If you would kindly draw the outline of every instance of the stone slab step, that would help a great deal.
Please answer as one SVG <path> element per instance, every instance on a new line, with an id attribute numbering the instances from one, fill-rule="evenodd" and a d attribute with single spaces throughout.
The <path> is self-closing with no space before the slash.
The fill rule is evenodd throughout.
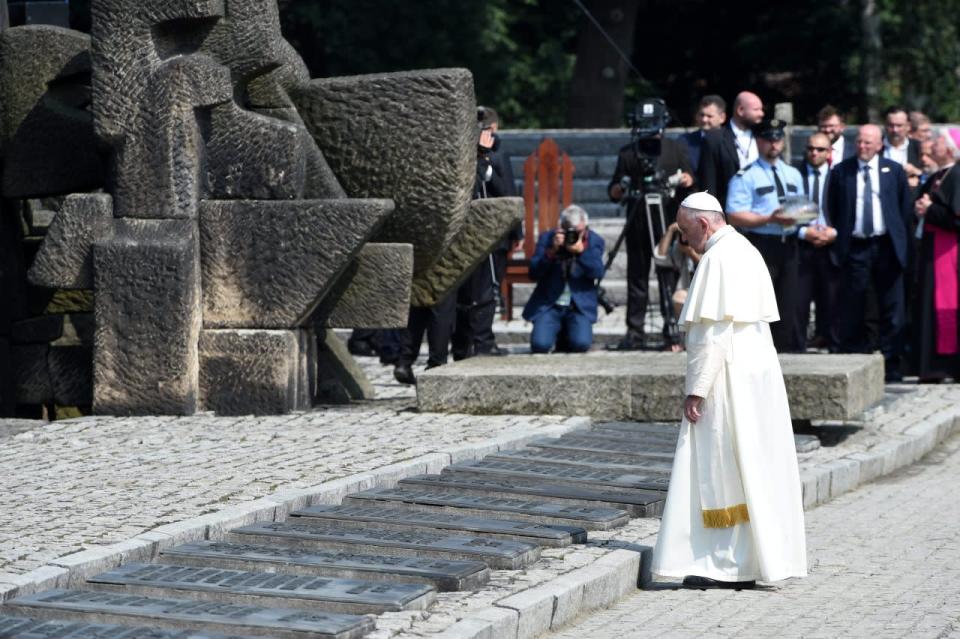
<path id="1" fill-rule="evenodd" d="M 365 491 L 346 496 L 345 503 L 369 503 L 379 501 L 405 505 L 405 507 L 433 512 L 449 513 L 453 512 L 468 516 L 508 519 L 521 518 L 525 521 L 540 522 L 556 525 L 576 526 L 591 530 L 607 530 L 621 526 L 629 521 L 629 515 L 622 510 L 606 507 L 593 508 L 565 506 L 541 500 L 460 495 L 441 492 L 403 487 L 390 489 L 378 489 Z"/>
<path id="2" fill-rule="evenodd" d="M 645 460 L 655 460 L 670 462 L 674 456 L 674 450 L 664 449 L 660 447 L 653 451 L 644 446 L 633 444 L 625 447 L 622 440 L 614 439 L 608 440 L 584 437 L 572 438 L 544 438 L 533 440 L 527 444 L 532 449 L 566 450 L 592 452 L 615 455 L 626 460 L 636 459 Z"/>
<path id="3" fill-rule="evenodd" d="M 461 494 L 513 499 L 534 497 L 554 503 L 584 507 L 610 507 L 627 511 L 631 517 L 646 517 L 661 515 L 665 493 L 657 491 L 605 489 L 601 487 L 581 487 L 543 482 L 537 480 L 466 478 L 454 475 L 422 475 L 400 480 L 398 486 L 449 492 Z"/>
<path id="4" fill-rule="evenodd" d="M 429 557 L 458 560 L 480 560 L 494 568 L 507 569 L 520 569 L 537 560 L 541 551 L 538 546 L 523 542 L 482 538 L 476 536 L 400 531 L 369 527 L 359 530 L 321 522 L 309 522 L 300 518 L 293 522 L 265 522 L 235 529 L 227 535 L 228 540 L 246 543 L 281 543 L 302 548 L 317 548 L 379 553 L 389 555 Z"/>
<path id="5" fill-rule="evenodd" d="M 563 438 L 557 441 L 568 447 L 575 447 L 585 450 L 610 451 L 619 451 L 625 454 L 637 455 L 654 454 L 667 455 L 672 459 L 676 448 L 676 442 L 649 440 L 638 440 L 617 433 L 592 430 L 573 437 Z"/>
<path id="6" fill-rule="evenodd" d="M 492 461 L 487 463 L 477 462 L 465 462 L 452 465 L 443 469 L 442 474 L 466 473 L 472 476 L 522 478 L 546 480 L 557 483 L 564 483 L 577 485 L 586 484 L 624 488 L 667 491 L 669 484 L 669 477 L 661 474 L 643 473 L 631 473 L 577 468 L 573 467 L 521 462 Z"/>
<path id="7" fill-rule="evenodd" d="M 165 630 L 141 626 L 125 626 L 113 624 L 89 623 L 59 620 L 40 620 L 24 617 L 12 617 L 0 616 L 0 639 L 183 639 L 243 639 L 239 637 L 205 632 L 197 632 L 186 630 Z"/>
<path id="8" fill-rule="evenodd" d="M 663 352 L 596 353 L 502 358 L 471 358 L 429 370 L 418 376 L 417 397 L 420 410 L 428 412 L 451 412 L 477 414 L 569 414 L 589 415 L 596 419 L 647 421 L 677 419 L 682 405 L 686 354 Z M 883 397 L 883 361 L 880 355 L 785 354 L 780 356 L 791 413 L 794 419 L 856 420 Z"/>
<path id="9" fill-rule="evenodd" d="M 335 505 L 317 505 L 293 512 L 293 516 L 319 519 L 359 527 L 365 527 L 374 524 L 381 528 L 435 532 L 439 530 L 460 532 L 526 542 L 549 547 L 565 547 L 575 543 L 587 543 L 587 531 L 581 527 L 552 525 L 529 522 L 465 516 L 457 514 L 419 511 L 380 505 L 361 504 Z"/>
<path id="10" fill-rule="evenodd" d="M 517 451 L 510 451 L 489 455 L 483 459 L 490 460 L 517 461 L 566 465 L 580 468 L 584 467 L 614 471 L 631 472 L 648 472 L 669 475 L 672 468 L 672 461 L 665 461 L 639 458 L 627 459 L 609 454 L 574 450 L 559 450 L 528 448 Z"/>
<path id="11" fill-rule="evenodd" d="M 612 430 L 638 434 L 641 433 L 648 433 L 666 435 L 670 435 L 676 438 L 679 432 L 680 421 L 668 422 L 643 422 L 621 421 L 596 422 L 593 429 Z"/>
<path id="12" fill-rule="evenodd" d="M 202 541 L 173 547 L 163 551 L 158 562 L 197 566 L 212 566 L 240 570 L 269 570 L 283 573 L 359 579 L 374 581 L 400 581 L 431 584 L 440 591 L 476 590 L 489 580 L 489 567 L 483 562 L 372 555 L 341 551 L 306 550 L 278 545 L 258 545 L 212 541 Z"/>
<path id="13" fill-rule="evenodd" d="M 635 443 L 639 445 L 649 445 L 652 447 L 661 447 L 666 446 L 675 447 L 678 439 L 679 431 L 671 434 L 665 433 L 641 432 L 633 432 L 601 428 L 598 427 L 584 433 L 585 436 L 590 437 L 606 439 L 613 439 Z"/>
<path id="14" fill-rule="evenodd" d="M 376 582 L 361 580 L 205 567 L 136 563 L 130 563 L 88 579 L 87 587 L 95 590 L 150 597 L 173 597 L 270 607 L 274 605 L 293 608 L 304 608 L 361 615 L 394 611 L 426 609 L 434 600 L 435 588 L 424 584 Z"/>
<path id="15" fill-rule="evenodd" d="M 315 639 L 320 638 L 357 639 L 376 628 L 372 617 L 283 608 L 278 608 L 196 601 L 176 598 L 152 598 L 104 592 L 54 589 L 15 599 L 4 604 L 4 612 L 47 620 L 74 620 L 83 623 L 131 624 L 174 630 L 187 630 L 204 633 L 236 634 L 283 639 Z"/>

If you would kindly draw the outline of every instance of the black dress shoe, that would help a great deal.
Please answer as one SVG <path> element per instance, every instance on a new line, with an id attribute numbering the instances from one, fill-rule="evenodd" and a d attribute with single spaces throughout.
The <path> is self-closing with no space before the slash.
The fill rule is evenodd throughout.
<path id="1" fill-rule="evenodd" d="M 731 582 L 721 581 L 699 576 L 686 576 L 683 581 L 683 586 L 689 588 L 705 590 L 706 589 L 732 589 L 736 590 L 749 589 L 753 589 L 756 585 L 756 581 L 741 581 Z"/>
<path id="2" fill-rule="evenodd" d="M 369 341 L 365 340 L 348 340 L 347 346 L 350 353 L 355 356 L 374 356 L 377 354 L 375 349 Z"/>
<path id="3" fill-rule="evenodd" d="M 504 356 L 509 355 L 509 351 L 495 344 L 487 350 L 477 351 L 476 356 L 487 357 Z"/>
<path id="4" fill-rule="evenodd" d="M 394 369 L 394 378 L 399 382 L 403 384 L 414 385 L 416 384 L 416 378 L 413 372 L 410 364 L 398 363 Z"/>
<path id="5" fill-rule="evenodd" d="M 615 345 L 609 345 L 607 350 L 622 351 L 635 351 L 644 349 L 645 345 L 645 339 L 632 336 L 626 336 Z"/>
<path id="6" fill-rule="evenodd" d="M 898 371 L 889 371 L 885 375 L 884 383 L 901 383 L 903 380 L 903 375 Z"/>

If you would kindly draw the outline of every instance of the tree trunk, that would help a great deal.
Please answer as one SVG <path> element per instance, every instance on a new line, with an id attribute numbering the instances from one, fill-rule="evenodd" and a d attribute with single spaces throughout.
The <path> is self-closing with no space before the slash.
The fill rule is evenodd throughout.
<path id="1" fill-rule="evenodd" d="M 587 16 L 582 15 L 578 29 L 577 54 L 569 95 L 567 125 L 573 128 L 592 128 L 619 127 L 624 125 L 624 112 L 623 103 L 625 86 L 630 72 L 628 66 L 610 43 Z M 635 0 L 584 0 L 585 6 L 626 56 L 632 55 L 638 4 Z"/>
<path id="2" fill-rule="evenodd" d="M 862 67 L 861 71 L 862 89 L 861 114 L 866 122 L 877 122 L 879 117 L 877 102 L 879 90 L 882 44 L 879 25 L 879 18 L 876 14 L 876 0 L 862 0 L 861 13 L 862 55 Z"/>

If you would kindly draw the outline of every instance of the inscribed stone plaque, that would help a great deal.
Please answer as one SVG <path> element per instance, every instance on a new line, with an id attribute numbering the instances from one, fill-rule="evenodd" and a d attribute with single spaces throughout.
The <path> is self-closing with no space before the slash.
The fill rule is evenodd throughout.
<path id="1" fill-rule="evenodd" d="M 137 563 L 130 563 L 87 580 L 91 586 L 103 585 L 122 588 L 119 592 L 152 596 L 171 594 L 209 601 L 261 604 L 268 598 L 276 598 L 276 604 L 286 607 L 313 608 L 319 607 L 325 610 L 363 614 L 426 608 L 433 600 L 434 588 L 421 584 L 388 583 L 325 577 L 224 569 L 219 568 Z"/>
<path id="2" fill-rule="evenodd" d="M 620 470 L 624 472 L 632 472 L 637 471 L 669 475 L 673 462 L 636 458 L 632 460 L 619 457 L 613 457 L 604 453 L 574 450 L 528 449 L 515 451 L 509 451 L 487 456 L 485 460 L 523 461 L 536 462 L 608 470 Z"/>
<path id="3" fill-rule="evenodd" d="M 631 488 L 666 491 L 669 485 L 669 477 L 643 473 L 626 473 L 611 471 L 594 470 L 587 468 L 518 462 L 490 461 L 488 462 L 470 462 L 454 464 L 443 469 L 443 474 L 459 471 L 492 476 L 522 477 L 548 479 L 558 482 L 585 483 Z"/>
<path id="4" fill-rule="evenodd" d="M 627 511 L 633 517 L 655 516 L 661 514 L 665 495 L 659 491 L 605 488 L 601 486 L 576 486 L 564 484 L 556 484 L 537 479 L 507 478 L 486 478 L 475 476 L 464 476 L 458 473 L 443 475 L 423 475 L 400 480 L 398 486 L 407 486 L 467 494 L 512 498 L 535 497 L 562 504 L 599 507 L 611 507 Z"/>
<path id="5" fill-rule="evenodd" d="M 319 505 L 296 511 L 291 515 L 329 520 L 351 525 L 364 526 L 372 523 L 390 528 L 404 529 L 453 530 L 512 539 L 551 546 L 565 546 L 571 543 L 586 543 L 587 534 L 583 528 L 571 526 L 545 525 L 540 523 L 465 516 L 456 513 L 413 511 L 409 509 L 385 506 L 349 503 L 341 506 Z"/>
<path id="6" fill-rule="evenodd" d="M 438 508 L 470 515 L 476 513 L 481 516 L 504 519 L 511 518 L 580 526 L 589 529 L 599 529 L 603 530 L 622 525 L 628 521 L 628 515 L 621 510 L 605 507 L 592 508 L 588 507 L 566 506 L 537 499 L 525 499 L 451 494 L 447 492 L 407 488 L 376 489 L 348 495 L 347 502 L 378 500 L 400 502 L 419 508 Z"/>
<path id="7" fill-rule="evenodd" d="M 591 436 L 571 435 L 560 438 L 550 438 L 538 439 L 531 442 L 530 446 L 571 449 L 595 452 L 611 452 L 656 458 L 673 459 L 676 445 L 668 445 L 631 442 L 620 439 L 613 439 Z"/>
<path id="8" fill-rule="evenodd" d="M 679 422 L 625 422 L 615 421 L 613 422 L 602 422 L 594 424 L 594 429 L 614 430 L 618 430 L 629 433 L 650 433 L 667 434 L 676 437 L 679 432 Z"/>
<path id="9" fill-rule="evenodd" d="M 185 565 L 218 566 L 225 568 L 258 570 L 264 567 L 279 568 L 288 573 L 395 581 L 398 577 L 405 581 L 434 584 L 440 591 L 473 590 L 487 581 L 489 574 L 488 566 L 481 561 L 435 559 L 362 554 L 344 551 L 309 550 L 278 545 L 259 545 L 225 542 L 203 541 L 179 546 L 162 551 L 160 562 Z"/>
<path id="10" fill-rule="evenodd" d="M 367 527 L 362 529 L 350 529 L 333 524 L 306 522 L 265 522 L 235 529 L 228 535 L 230 541 L 265 543 L 283 543 L 313 548 L 318 547 L 339 548 L 389 554 L 429 556 L 451 559 L 478 559 L 495 568 L 518 569 L 531 563 L 539 557 L 539 547 L 529 543 L 505 540 L 496 540 L 464 535 L 453 535 L 446 533 L 410 532 Z"/>
<path id="11" fill-rule="evenodd" d="M 334 637 L 338 639 L 358 639 L 375 628 L 371 617 L 335 613 L 208 602 L 171 598 L 153 598 L 104 592 L 54 589 L 15 599 L 4 604 L 4 608 L 13 613 L 46 619 L 77 619 L 84 621 L 93 615 L 102 623 L 141 623 L 162 628 L 191 629 L 207 632 L 220 632 L 261 635 L 266 634 L 282 639 L 322 637 Z"/>
<path id="12" fill-rule="evenodd" d="M 203 632 L 168 630 L 144 627 L 136 627 L 108 624 L 74 622 L 53 620 L 43 621 L 22 617 L 0 617 L 0 639 L 244 639 L 240 637 Z"/>
<path id="13" fill-rule="evenodd" d="M 625 441 L 660 443 L 668 443 L 675 444 L 678 438 L 679 430 L 672 433 L 664 432 L 638 431 L 633 431 L 618 429 L 595 428 L 589 431 L 584 432 L 583 435 L 611 439 L 621 439 Z"/>

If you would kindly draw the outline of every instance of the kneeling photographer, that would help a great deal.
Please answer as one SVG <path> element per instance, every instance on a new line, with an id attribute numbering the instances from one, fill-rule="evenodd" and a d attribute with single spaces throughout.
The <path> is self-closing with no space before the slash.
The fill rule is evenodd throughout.
<path id="1" fill-rule="evenodd" d="M 620 149 L 614 175 L 607 188 L 611 200 L 621 202 L 626 212 L 626 223 L 623 232 L 627 250 L 627 335 L 617 346 L 617 350 L 637 350 L 647 346 L 644 327 L 649 296 L 650 267 L 654 249 L 669 225 L 675 220 L 677 205 L 693 187 L 692 167 L 684 144 L 676 140 L 664 138 L 663 133 L 669 118 L 665 102 L 660 99 L 648 99 L 638 103 L 630 117 L 631 142 Z M 677 339 L 670 297 L 675 280 L 673 270 L 657 268 L 660 289 L 660 305 L 664 320 L 663 334 L 669 348 Z"/>
<path id="2" fill-rule="evenodd" d="M 533 353 L 545 353 L 556 347 L 556 352 L 583 352 L 588 350 L 592 342 L 592 325 L 597 319 L 597 293 L 596 280 L 602 277 L 604 269 L 603 261 L 604 243 L 602 237 L 587 228 L 588 215 L 580 206 L 570 205 L 561 212 L 559 226 L 540 235 L 530 266 L 530 276 L 537 284 L 523 311 L 523 319 L 532 322 L 531 349 Z"/>

